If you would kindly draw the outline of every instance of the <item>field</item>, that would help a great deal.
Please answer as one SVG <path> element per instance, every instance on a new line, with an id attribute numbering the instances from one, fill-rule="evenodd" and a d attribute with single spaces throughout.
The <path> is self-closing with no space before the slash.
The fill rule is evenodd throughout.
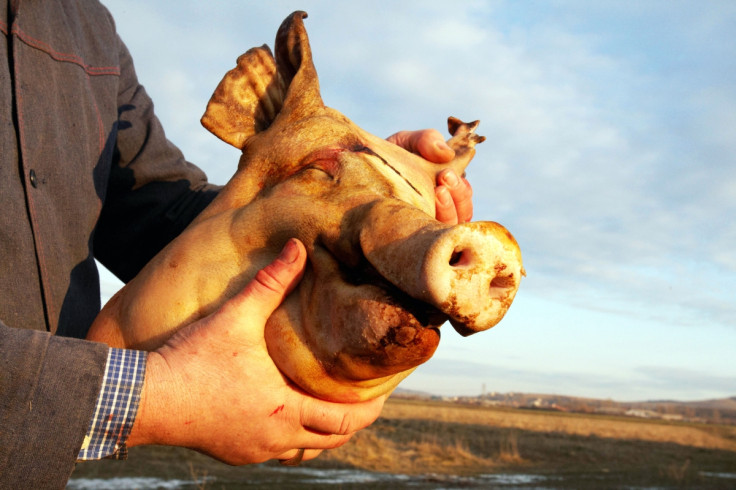
<path id="1" fill-rule="evenodd" d="M 545 485 L 535 484 L 535 488 L 615 488 L 621 485 L 700 488 L 736 488 L 736 426 L 657 421 L 630 418 L 501 408 L 485 408 L 440 402 L 417 401 L 392 398 L 387 403 L 380 419 L 372 426 L 356 435 L 350 443 L 303 464 L 300 471 L 334 469 L 357 470 L 414 476 L 415 480 L 428 482 L 422 488 L 434 488 L 432 481 L 447 489 L 446 481 L 462 481 L 472 488 L 476 476 L 492 474 L 535 475 L 547 478 Z M 273 481 L 262 472 L 279 470 L 279 478 L 288 478 L 287 469 L 274 464 L 235 468 L 220 464 L 194 452 L 170 448 L 133 448 L 128 462 L 106 462 L 80 464 L 74 478 L 135 476 L 147 475 L 165 479 L 196 480 L 206 488 L 244 488 L 254 481 Z M 386 486 L 340 484 L 338 488 L 388 488 L 396 482 Z"/>
<path id="2" fill-rule="evenodd" d="M 736 473 L 736 427 L 730 426 L 680 423 L 624 418 L 526 410 L 471 407 L 451 404 L 391 400 L 387 405 L 381 418 L 373 427 L 356 436 L 356 442 L 325 455 L 323 459 L 352 464 L 377 471 L 420 473 L 475 473 L 487 471 L 511 471 L 581 473 L 615 473 L 636 477 L 649 476 L 659 481 L 675 482 L 696 481 L 700 473 Z"/>

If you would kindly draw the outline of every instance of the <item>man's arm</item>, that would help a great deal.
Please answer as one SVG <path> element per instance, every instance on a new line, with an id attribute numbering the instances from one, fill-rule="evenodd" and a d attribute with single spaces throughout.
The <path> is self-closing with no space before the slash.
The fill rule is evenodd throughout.
<path id="1" fill-rule="evenodd" d="M 245 464 L 265 461 L 272 458 L 289 459 L 301 448 L 306 449 L 304 460 L 316 457 L 322 450 L 341 446 L 357 431 L 372 423 L 380 413 L 384 398 L 354 404 L 334 403 L 319 400 L 305 393 L 284 378 L 268 354 L 263 333 L 266 321 L 301 277 L 306 261 L 306 252 L 302 243 L 291 239 L 277 259 L 264 269 L 238 294 L 213 314 L 179 331 L 162 347 L 149 355 L 139 411 L 127 445 L 160 444 L 190 447 L 230 464 Z"/>
<path id="2" fill-rule="evenodd" d="M 289 459 L 304 447 L 304 460 L 316 457 L 322 450 L 342 445 L 357 431 L 372 423 L 380 413 L 385 398 L 354 404 L 331 403 L 316 399 L 300 390 L 283 377 L 268 354 L 263 335 L 266 320 L 300 278 L 306 262 L 306 253 L 302 243 L 292 240 L 276 260 L 268 266 L 239 294 L 213 314 L 181 330 L 157 352 L 149 353 L 137 416 L 126 442 L 125 429 L 108 417 L 114 410 L 94 418 L 121 432 L 113 436 L 115 449 L 144 444 L 165 444 L 193 448 L 232 464 L 254 463 L 274 458 Z M 105 345 L 76 339 L 62 338 L 38 331 L 13 329 L 0 324 L 0 488 L 63 488 L 72 471 L 91 418 L 97 414 L 96 403 L 105 398 L 100 388 L 110 349 Z M 135 413 L 136 402 L 125 406 Z M 109 392 L 118 392 L 118 386 L 111 384 Z M 106 410 L 104 402 L 97 408 Z"/>
<path id="3" fill-rule="evenodd" d="M 107 357 L 108 347 L 102 344 L 53 336 L 49 333 L 8 327 L 0 322 L 0 488 L 63 488 L 73 470 L 75 459 L 83 440 L 97 397 Z"/>
<path id="4" fill-rule="evenodd" d="M 275 262 L 264 270 L 242 293 L 213 315 L 184 329 L 158 351 L 150 355 L 140 411 L 128 440 L 128 425 L 133 415 L 123 423 L 110 423 L 119 437 L 107 438 L 101 424 L 109 417 L 108 412 L 118 412 L 108 407 L 95 415 L 90 431 L 97 434 L 97 444 L 92 443 L 89 451 L 82 451 L 80 458 L 104 457 L 111 454 L 124 455 L 126 446 L 155 443 L 194 447 L 219 459 L 235 464 L 258 462 L 273 458 L 290 458 L 298 448 L 311 448 L 304 454 L 307 459 L 314 457 L 322 450 L 343 444 L 357 430 L 369 424 L 379 415 L 383 400 L 354 405 L 328 403 L 306 395 L 283 378 L 266 351 L 262 335 L 266 320 L 298 279 L 305 262 L 304 246 L 294 241 Z M 460 219 L 469 220 L 472 214 L 471 191 L 468 182 L 446 171 L 438 179 L 437 218 L 443 221 L 455 223 Z M 404 137 L 395 142 L 431 161 L 440 163 L 451 159 L 454 155 L 436 130 L 401 132 Z M 221 328 L 231 332 L 238 323 L 235 331 L 245 343 L 245 351 L 239 352 L 238 342 L 228 341 L 225 346 L 211 340 Z M 231 420 L 230 410 L 234 407 L 250 415 L 245 419 L 222 426 L 222 420 Z M 234 386 L 234 378 L 238 389 L 223 403 L 209 403 L 219 396 L 227 396 Z M 192 338 L 207 338 L 202 347 L 192 348 Z M 232 450 L 244 440 L 249 440 L 245 451 Z M 124 405 L 134 413 L 137 406 Z M 449 199 L 443 203 L 442 192 Z"/>

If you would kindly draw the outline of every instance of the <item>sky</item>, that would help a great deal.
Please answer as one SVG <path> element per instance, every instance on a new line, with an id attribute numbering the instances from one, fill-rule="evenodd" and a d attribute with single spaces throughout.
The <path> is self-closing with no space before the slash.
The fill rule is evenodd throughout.
<path id="1" fill-rule="evenodd" d="M 498 221 L 513 233 L 521 248 L 527 275 L 507 316 L 491 330 L 463 339 L 446 324 L 437 353 L 403 382 L 400 387 L 443 395 L 477 395 L 486 392 L 550 393 L 627 401 L 664 399 L 697 400 L 736 396 L 736 42 L 736 3 L 729 1 L 478 1 L 272 1 L 268 2 L 104 0 L 134 58 L 139 79 L 149 93 L 169 138 L 216 183 L 223 185 L 235 171 L 240 153 L 207 132 L 198 122 L 213 90 L 241 53 L 254 46 L 272 44 L 279 24 L 294 9 L 309 12 L 306 22 L 324 101 L 373 134 L 385 137 L 401 129 L 437 128 L 445 133 L 447 116 L 481 121 L 478 133 L 486 136 L 467 172 L 474 189 L 475 220 Z M 103 298 L 121 286 L 103 270 Z"/>

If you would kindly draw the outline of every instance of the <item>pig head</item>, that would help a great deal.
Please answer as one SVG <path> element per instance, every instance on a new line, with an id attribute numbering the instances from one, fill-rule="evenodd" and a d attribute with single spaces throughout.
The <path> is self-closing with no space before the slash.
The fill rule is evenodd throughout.
<path id="1" fill-rule="evenodd" d="M 91 328 L 88 338 L 131 348 L 156 349 L 176 330 L 215 311 L 272 260 L 291 236 L 300 239 L 306 247 L 309 262 L 302 281 L 266 323 L 266 340 L 269 353 L 283 374 L 311 394 L 333 401 L 366 400 L 391 391 L 411 370 L 431 357 L 439 343 L 439 326 L 448 320 L 462 336 L 490 328 L 502 318 L 514 298 L 523 272 L 519 248 L 510 233 L 495 222 L 476 222 L 449 226 L 434 219 L 436 174 L 450 166 L 461 175 L 482 138 L 474 133 L 477 123 L 466 124 L 450 117 L 448 143 L 456 152 L 455 160 L 443 166 L 431 163 L 359 128 L 342 114 L 323 105 L 303 18 L 307 15 L 297 11 L 284 21 L 276 37 L 275 58 L 266 45 L 244 53 L 215 90 L 201 123 L 218 137 L 243 151 L 236 173 L 208 208 L 107 304 Z"/>

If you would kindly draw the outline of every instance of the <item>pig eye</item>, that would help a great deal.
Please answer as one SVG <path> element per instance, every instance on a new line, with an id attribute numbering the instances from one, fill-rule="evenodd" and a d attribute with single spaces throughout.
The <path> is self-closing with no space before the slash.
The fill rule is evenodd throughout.
<path id="1" fill-rule="evenodd" d="M 318 161 L 304 168 L 303 172 L 311 178 L 333 181 L 335 180 L 334 169 L 321 164 Z"/>

